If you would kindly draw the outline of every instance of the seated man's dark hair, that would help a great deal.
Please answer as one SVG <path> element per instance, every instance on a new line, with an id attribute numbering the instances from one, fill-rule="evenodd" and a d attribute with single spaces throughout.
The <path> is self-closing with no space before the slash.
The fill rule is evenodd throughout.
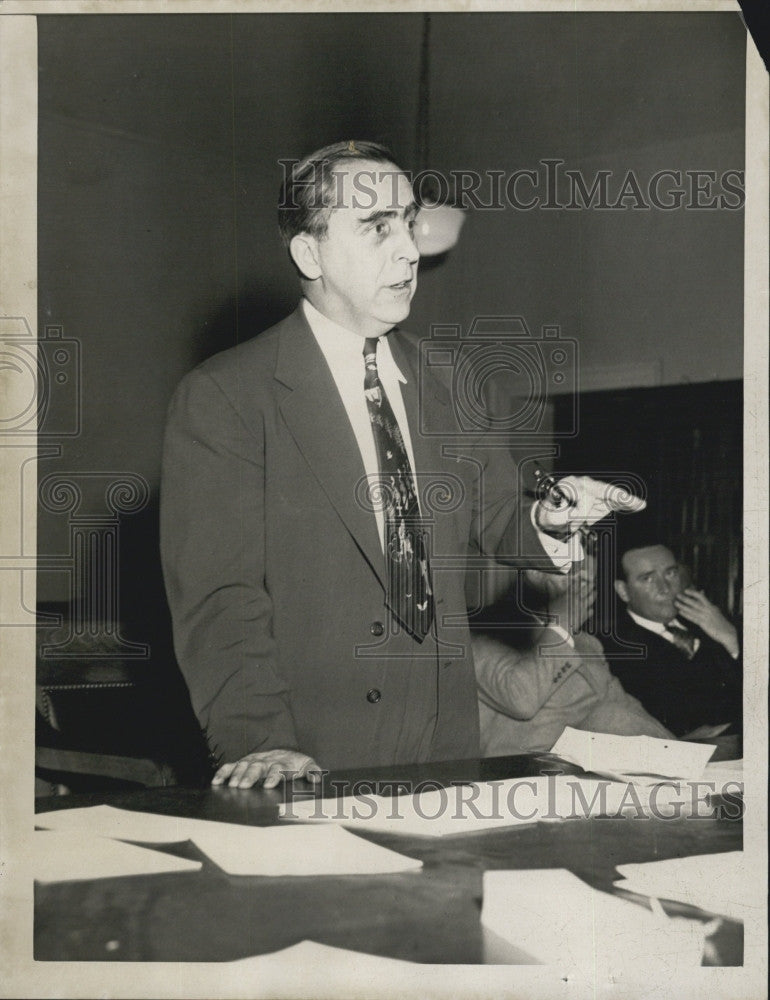
<path id="1" fill-rule="evenodd" d="M 625 579 L 626 575 L 623 563 L 623 558 L 629 551 L 638 549 L 662 546 L 673 551 L 669 533 L 661 530 L 654 515 L 648 510 L 631 515 L 620 515 L 615 518 L 615 529 L 612 539 L 614 550 L 615 579 Z"/>

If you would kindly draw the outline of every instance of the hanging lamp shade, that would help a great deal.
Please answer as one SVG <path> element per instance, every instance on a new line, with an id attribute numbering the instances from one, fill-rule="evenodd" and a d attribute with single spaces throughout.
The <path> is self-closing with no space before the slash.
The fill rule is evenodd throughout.
<path id="1" fill-rule="evenodd" d="M 456 245 L 465 219 L 464 211 L 451 205 L 426 203 L 422 206 L 416 218 L 415 229 L 415 241 L 421 256 L 435 256 L 445 253 Z"/>

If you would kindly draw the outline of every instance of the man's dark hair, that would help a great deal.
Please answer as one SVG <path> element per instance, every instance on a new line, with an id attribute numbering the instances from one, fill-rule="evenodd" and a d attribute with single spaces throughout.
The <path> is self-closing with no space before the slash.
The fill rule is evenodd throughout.
<path id="1" fill-rule="evenodd" d="M 619 515 L 616 519 L 616 532 L 613 540 L 615 557 L 615 579 L 627 579 L 624 563 L 624 556 L 631 551 L 660 546 L 673 551 L 672 544 L 667 532 L 662 532 L 657 523 L 656 517 L 648 510 L 643 512 L 629 515 Z"/>
<path id="2" fill-rule="evenodd" d="M 401 171 L 387 147 L 368 141 L 349 140 L 338 142 L 315 151 L 293 165 L 286 175 L 279 194 L 278 213 L 278 223 L 284 245 L 288 248 L 293 237 L 303 232 L 321 238 L 326 234 L 329 214 L 334 204 L 335 188 L 334 173 L 336 168 L 353 160 L 371 161 L 391 165 Z"/>

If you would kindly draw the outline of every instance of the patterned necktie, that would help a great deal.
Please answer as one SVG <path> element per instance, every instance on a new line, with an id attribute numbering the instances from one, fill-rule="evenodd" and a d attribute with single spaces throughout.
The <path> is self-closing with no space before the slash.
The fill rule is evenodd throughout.
<path id="1" fill-rule="evenodd" d="M 696 637 L 687 629 L 675 623 L 670 623 L 666 628 L 671 637 L 672 644 L 690 660 L 694 657 L 696 650 Z"/>
<path id="2" fill-rule="evenodd" d="M 369 338 L 364 343 L 365 373 L 364 390 L 378 458 L 380 473 L 377 490 L 372 492 L 382 504 L 385 526 L 385 551 L 388 585 L 387 603 L 391 611 L 409 633 L 421 642 L 430 629 L 434 612 L 427 547 L 412 470 L 401 432 L 379 377 L 376 360 L 377 340 Z"/>

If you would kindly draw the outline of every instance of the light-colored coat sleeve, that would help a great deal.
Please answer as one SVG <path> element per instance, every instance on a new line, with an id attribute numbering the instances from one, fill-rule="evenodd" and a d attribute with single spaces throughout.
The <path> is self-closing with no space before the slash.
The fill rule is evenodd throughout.
<path id="1" fill-rule="evenodd" d="M 540 639 L 550 645 L 560 644 L 560 651 L 552 650 L 543 656 L 536 647 L 527 650 L 518 649 L 486 635 L 474 633 L 472 642 L 479 699 L 490 708 L 518 720 L 530 720 L 536 715 L 556 690 L 581 665 L 581 658 L 555 633 L 545 628 Z"/>

